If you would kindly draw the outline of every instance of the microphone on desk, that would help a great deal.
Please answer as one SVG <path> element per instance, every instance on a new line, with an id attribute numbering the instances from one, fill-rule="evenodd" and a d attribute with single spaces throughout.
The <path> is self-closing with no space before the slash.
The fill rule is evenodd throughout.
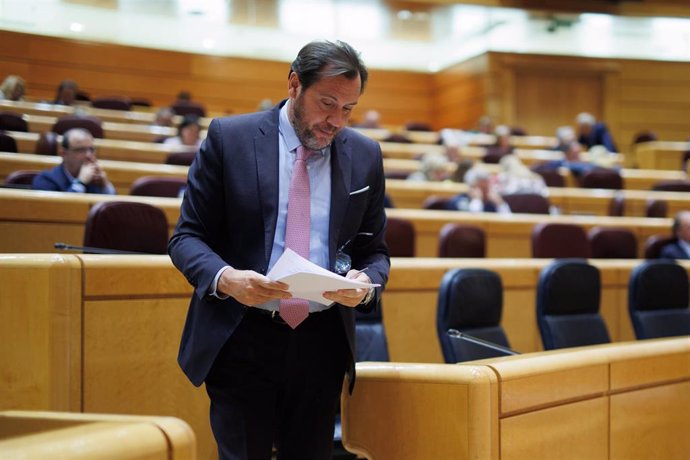
<path id="1" fill-rule="evenodd" d="M 492 342 L 475 337 L 459 331 L 455 329 L 450 329 L 446 332 L 450 337 L 454 339 L 466 341 L 471 343 L 477 345 L 491 349 L 497 351 L 506 355 L 519 355 L 520 353 L 509 348 Z"/>
<path id="2" fill-rule="evenodd" d="M 58 242 L 54 244 L 54 248 L 61 250 L 74 250 L 83 251 L 84 253 L 97 254 L 106 254 L 113 255 L 111 254 L 128 255 L 150 255 L 150 254 L 141 252 L 129 251 L 125 251 L 113 249 L 100 248 L 84 246 L 77 246 L 71 245 L 64 243 Z"/>

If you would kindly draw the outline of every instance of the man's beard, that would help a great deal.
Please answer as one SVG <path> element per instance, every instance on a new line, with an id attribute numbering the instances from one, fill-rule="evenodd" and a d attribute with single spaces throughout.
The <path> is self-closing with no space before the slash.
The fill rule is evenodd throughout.
<path id="1" fill-rule="evenodd" d="M 293 126 L 298 138 L 303 146 L 311 150 L 321 150 L 329 145 L 339 130 L 335 130 L 330 140 L 326 144 L 321 145 L 313 130 L 309 127 L 304 119 L 304 111 L 302 95 L 300 95 L 293 100 Z"/>

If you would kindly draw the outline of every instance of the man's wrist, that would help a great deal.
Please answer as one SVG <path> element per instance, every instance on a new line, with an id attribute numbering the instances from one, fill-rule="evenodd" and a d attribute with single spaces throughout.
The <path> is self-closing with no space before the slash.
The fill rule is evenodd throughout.
<path id="1" fill-rule="evenodd" d="M 365 305 L 369 303 L 373 298 L 375 294 L 375 288 L 371 287 L 363 299 L 360 303 L 361 305 Z"/>

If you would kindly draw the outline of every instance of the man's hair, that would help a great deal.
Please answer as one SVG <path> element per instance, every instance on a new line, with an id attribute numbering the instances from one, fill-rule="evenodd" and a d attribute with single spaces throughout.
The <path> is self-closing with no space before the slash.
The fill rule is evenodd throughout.
<path id="1" fill-rule="evenodd" d="M 92 136 L 91 132 L 85 129 L 81 128 L 72 128 L 63 133 L 61 144 L 63 148 L 67 150 L 70 148 L 69 141 L 70 137 L 75 133 L 79 132 L 87 136 Z"/>
<path id="2" fill-rule="evenodd" d="M 368 72 L 357 51 L 348 44 L 341 41 L 332 42 L 328 41 L 313 41 L 303 47 L 291 65 L 290 72 L 296 73 L 304 90 L 323 78 L 328 77 L 333 77 L 342 75 L 351 80 L 355 79 L 359 74 L 361 82 L 360 93 L 364 91 L 368 76 Z"/>
<path id="3" fill-rule="evenodd" d="M 676 214 L 673 221 L 672 227 L 672 231 L 674 236 L 677 236 L 681 228 L 682 221 L 682 217 L 685 215 L 685 211 L 681 211 Z"/>

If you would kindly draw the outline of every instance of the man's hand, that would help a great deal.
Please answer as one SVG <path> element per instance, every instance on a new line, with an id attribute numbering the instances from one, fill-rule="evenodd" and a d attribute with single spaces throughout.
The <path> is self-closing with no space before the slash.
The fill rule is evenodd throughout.
<path id="1" fill-rule="evenodd" d="M 98 163 L 91 163 L 95 166 L 91 180 L 94 185 L 99 186 L 104 186 L 107 182 L 107 177 L 106 172 L 102 169 Z"/>
<path id="2" fill-rule="evenodd" d="M 325 298 L 348 307 L 355 307 L 360 304 L 369 292 L 369 288 L 358 288 L 356 289 L 342 289 L 335 291 L 329 291 L 322 293 Z M 371 279 L 364 273 L 358 270 L 351 270 L 347 273 L 346 278 L 352 279 L 360 282 L 371 283 Z"/>
<path id="3" fill-rule="evenodd" d="M 218 281 L 217 288 L 217 292 L 222 294 L 231 296 L 243 305 L 252 306 L 261 304 L 276 299 L 282 299 L 291 298 L 291 294 L 286 290 L 290 287 L 284 283 L 276 281 L 272 281 L 267 277 L 251 270 L 239 270 L 231 268 L 227 268 L 222 273 Z"/>
<path id="4" fill-rule="evenodd" d="M 97 166 L 95 163 L 85 162 L 81 167 L 77 178 L 81 183 L 86 185 L 90 184 L 94 177 L 97 171 Z"/>

